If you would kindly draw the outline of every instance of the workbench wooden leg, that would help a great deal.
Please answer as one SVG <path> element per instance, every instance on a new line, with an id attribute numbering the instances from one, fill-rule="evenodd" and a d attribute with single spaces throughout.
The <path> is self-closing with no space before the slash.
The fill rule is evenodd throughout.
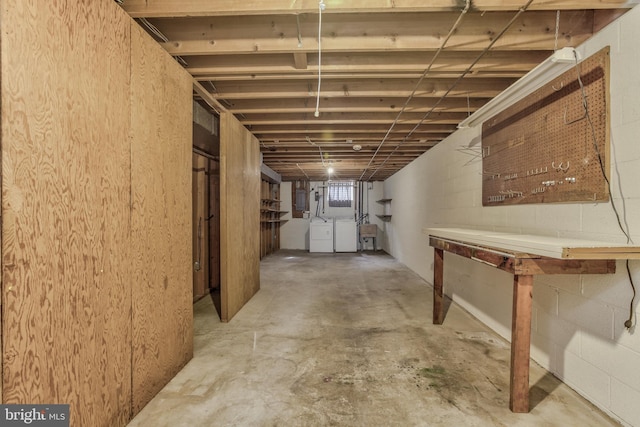
<path id="1" fill-rule="evenodd" d="M 444 253 L 442 249 L 434 248 L 434 279 L 433 302 L 433 324 L 439 325 L 443 323 L 443 260 Z"/>
<path id="2" fill-rule="evenodd" d="M 529 385 L 530 351 L 532 304 L 533 275 L 514 275 L 512 319 L 511 361 L 510 378 L 510 408 L 512 412 L 525 413 L 529 411 Z"/>

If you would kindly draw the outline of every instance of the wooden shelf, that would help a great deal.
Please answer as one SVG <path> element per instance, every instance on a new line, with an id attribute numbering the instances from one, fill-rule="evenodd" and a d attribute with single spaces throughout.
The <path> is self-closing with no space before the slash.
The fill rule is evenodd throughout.
<path id="1" fill-rule="evenodd" d="M 261 183 L 261 201 L 260 216 L 261 232 L 260 239 L 261 243 L 260 254 L 261 258 L 278 250 L 280 246 L 280 225 L 288 220 L 280 218 L 287 213 L 288 211 L 281 210 L 280 189 L 278 183 L 269 182 L 268 180 L 263 179 Z"/>
<path id="2" fill-rule="evenodd" d="M 391 214 L 386 213 L 390 210 L 390 206 L 389 204 L 389 209 L 387 209 L 387 204 L 391 202 L 393 200 L 389 198 L 384 198 L 379 200 L 375 201 L 385 206 L 385 212 L 384 214 L 376 214 L 376 216 L 385 222 L 389 222 L 392 218 Z"/>

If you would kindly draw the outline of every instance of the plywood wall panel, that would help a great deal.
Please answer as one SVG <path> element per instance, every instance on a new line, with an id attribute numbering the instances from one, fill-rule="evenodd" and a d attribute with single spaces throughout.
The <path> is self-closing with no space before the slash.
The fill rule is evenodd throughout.
<path id="1" fill-rule="evenodd" d="M 221 227 L 221 321 L 229 321 L 259 289 L 260 229 L 260 172 L 259 145 L 257 140 L 231 113 L 222 113 L 220 119 L 220 181 Z"/>
<path id="2" fill-rule="evenodd" d="M 192 194 L 191 140 L 192 136 L 192 78 L 136 24 L 132 22 L 132 78 L 132 208 L 133 312 L 133 410 L 135 414 L 192 358 L 193 346 L 192 273 Z"/>
<path id="3" fill-rule="evenodd" d="M 120 8 L 107 1 L 79 1 L 55 2 L 28 0 L 1 0 L 2 37 L 1 84 L 2 122 L 2 275 L 3 403 L 70 403 L 72 426 L 122 426 L 130 419 L 131 338 L 130 315 L 129 223 L 130 117 L 130 19 Z"/>

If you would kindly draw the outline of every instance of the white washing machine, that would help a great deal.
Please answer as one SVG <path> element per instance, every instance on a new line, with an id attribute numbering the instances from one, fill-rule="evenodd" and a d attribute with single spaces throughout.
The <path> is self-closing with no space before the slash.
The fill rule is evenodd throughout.
<path id="1" fill-rule="evenodd" d="M 309 252 L 334 252 L 334 227 L 333 218 L 312 217 L 310 220 L 309 239 Z"/>
<path id="2" fill-rule="evenodd" d="M 353 218 L 349 217 L 343 218 L 335 218 L 335 252 L 357 252 L 358 234 L 357 223 Z"/>

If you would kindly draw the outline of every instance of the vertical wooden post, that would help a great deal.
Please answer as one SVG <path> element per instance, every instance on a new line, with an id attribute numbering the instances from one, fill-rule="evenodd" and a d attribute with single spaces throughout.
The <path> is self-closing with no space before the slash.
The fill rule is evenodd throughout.
<path id="1" fill-rule="evenodd" d="M 530 351 L 533 275 L 514 275 L 512 319 L 511 361 L 510 380 L 510 408 L 512 412 L 525 413 L 529 411 L 529 383 Z"/>
<path id="2" fill-rule="evenodd" d="M 434 276 L 433 307 L 433 324 L 439 325 L 443 323 L 443 260 L 444 253 L 442 249 L 434 248 Z"/>

